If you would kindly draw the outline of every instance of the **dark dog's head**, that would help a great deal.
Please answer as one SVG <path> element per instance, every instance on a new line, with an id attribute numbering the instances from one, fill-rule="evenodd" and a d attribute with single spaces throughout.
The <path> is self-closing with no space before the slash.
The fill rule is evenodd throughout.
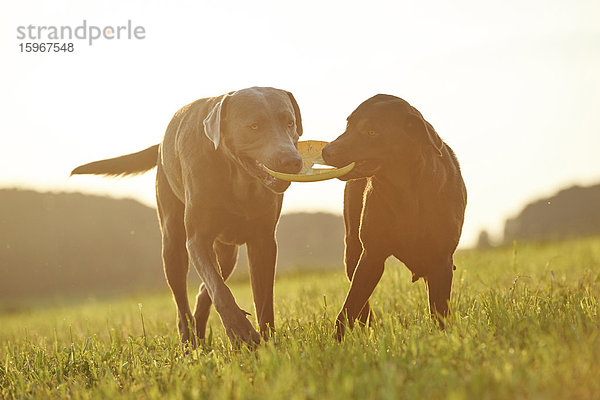
<path id="1" fill-rule="evenodd" d="M 345 132 L 322 150 L 323 158 L 326 163 L 338 167 L 344 166 L 352 162 L 356 162 L 354 169 L 339 179 L 345 180 L 373 176 L 383 165 L 393 163 L 404 166 L 427 153 L 441 155 L 444 144 L 430 124 L 425 121 L 420 113 L 407 102 L 395 96 L 378 94 L 362 103 L 348 118 Z"/>
<path id="2" fill-rule="evenodd" d="M 297 150 L 297 142 L 302 133 L 302 123 L 299 108 L 292 94 L 282 90 L 270 88 L 254 87 L 227 94 L 215 104 L 203 123 L 205 135 L 214 143 L 215 149 L 221 149 L 227 153 L 252 176 L 258 179 L 268 188 L 276 193 L 283 193 L 291 183 L 272 177 L 264 170 L 263 165 L 273 170 L 286 173 L 298 173 L 302 167 L 302 159 Z"/>

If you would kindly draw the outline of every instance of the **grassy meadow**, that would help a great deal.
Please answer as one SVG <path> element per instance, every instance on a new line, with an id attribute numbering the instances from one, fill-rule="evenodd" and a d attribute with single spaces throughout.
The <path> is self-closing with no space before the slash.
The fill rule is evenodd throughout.
<path id="1" fill-rule="evenodd" d="M 412 284 L 408 270 L 398 262 L 391 260 L 371 301 L 379 321 L 374 328 L 355 329 L 339 344 L 332 337 L 334 321 L 348 286 L 341 267 L 336 271 L 292 273 L 277 276 L 275 302 L 277 331 L 274 339 L 255 350 L 231 350 L 217 314 L 211 314 L 209 339 L 204 346 L 188 353 L 179 345 L 175 323 L 175 309 L 167 287 L 158 294 L 133 294 L 129 297 L 41 304 L 16 312 L 0 314 L 0 398 L 96 399 L 100 398 L 333 399 L 600 399 L 600 237 L 556 243 L 530 244 L 486 250 L 469 250 L 458 252 L 451 305 L 454 311 L 449 327 L 442 333 L 428 318 L 426 293 L 422 280 Z M 238 278 L 230 284 L 242 308 L 253 311 L 249 282 Z"/>

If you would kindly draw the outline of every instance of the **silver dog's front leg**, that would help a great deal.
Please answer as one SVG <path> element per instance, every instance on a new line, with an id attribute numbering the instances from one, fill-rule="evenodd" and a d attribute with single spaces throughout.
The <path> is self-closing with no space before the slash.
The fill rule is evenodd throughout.
<path id="1" fill-rule="evenodd" d="M 246 317 L 247 313 L 238 306 L 230 290 L 226 285 L 221 275 L 218 271 L 218 266 L 216 257 L 213 247 L 213 239 L 201 236 L 193 232 L 193 230 L 187 229 L 188 235 L 186 245 L 190 260 L 196 269 L 204 283 L 207 291 L 221 319 L 231 343 L 235 346 L 240 341 L 253 345 L 260 342 L 260 336 Z"/>
<path id="2" fill-rule="evenodd" d="M 277 247 L 274 234 L 264 236 L 260 235 L 247 243 L 250 273 L 254 300 L 259 326 L 262 336 L 266 339 L 274 328 L 273 290 L 277 252 Z"/>

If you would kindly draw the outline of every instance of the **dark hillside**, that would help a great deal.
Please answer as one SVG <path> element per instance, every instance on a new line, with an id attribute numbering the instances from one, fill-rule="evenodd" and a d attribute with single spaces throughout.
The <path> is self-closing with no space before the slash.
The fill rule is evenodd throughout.
<path id="1" fill-rule="evenodd" d="M 162 285 L 162 267 L 160 263 L 160 236 L 155 211 L 133 200 L 119 200 L 73 193 L 41 193 L 19 190 L 0 190 L 0 267 L 2 271 L 0 298 L 68 293 L 83 294 L 93 291 L 113 292 L 128 289 L 155 287 Z"/>
<path id="2" fill-rule="evenodd" d="M 162 271 L 160 234 L 155 210 L 131 199 L 117 199 L 73 193 L 41 193 L 33 191 L 8 189 L 0 191 L 0 299 L 43 297 L 51 295 L 100 295 L 134 290 L 161 289 L 168 290 Z M 278 228 L 279 258 L 278 269 L 310 267 L 314 268 L 334 267 L 343 268 L 343 222 L 340 216 L 322 213 L 312 214 L 301 213 L 282 216 Z M 246 268 L 245 252 L 241 251 L 239 270 Z M 196 273 L 192 270 L 189 281 L 197 283 Z"/>
<path id="3" fill-rule="evenodd" d="M 575 186 L 562 190 L 555 195 L 548 198 L 538 200 L 527 205 L 519 215 L 506 221 L 504 232 L 504 242 L 508 243 L 514 240 L 536 241 L 541 240 L 555 240 L 600 234 L 600 184 L 587 187 Z"/>

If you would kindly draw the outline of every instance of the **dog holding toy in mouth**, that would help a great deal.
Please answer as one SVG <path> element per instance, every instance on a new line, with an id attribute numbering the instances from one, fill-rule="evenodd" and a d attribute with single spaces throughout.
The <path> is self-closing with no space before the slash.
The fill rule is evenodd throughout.
<path id="1" fill-rule="evenodd" d="M 453 255 L 461 235 L 467 196 L 458 161 L 453 151 L 439 136 L 418 110 L 405 101 L 395 96 L 379 94 L 363 102 L 350 114 L 345 132 L 322 150 L 322 157 L 326 164 L 339 167 L 354 163 L 354 169 L 339 178 L 347 181 L 344 194 L 345 248 L 346 273 L 352 284 L 336 321 L 336 337 L 341 341 L 346 327 L 353 328 L 356 318 L 363 325 L 373 317 L 368 300 L 383 274 L 385 259 L 394 255 L 410 269 L 414 281 L 424 278 L 428 292 L 430 312 L 443 329 L 445 319 L 449 314 L 449 303 L 454 266 Z"/>
<path id="2" fill-rule="evenodd" d="M 260 331 L 264 337 L 274 328 L 273 289 L 277 249 L 275 231 L 282 205 L 283 193 L 290 184 L 267 173 L 266 168 L 290 174 L 298 173 L 303 168 L 303 161 L 297 150 L 298 140 L 303 131 L 299 108 L 292 94 L 286 91 L 267 87 L 253 87 L 215 97 L 200 99 L 177 111 L 168 126 L 162 143 L 136 153 L 83 165 L 73 170 L 72 174 L 92 174 L 118 176 L 138 174 L 157 167 L 156 189 L 158 210 L 162 236 L 162 252 L 165 274 L 177 307 L 179 333 L 182 341 L 196 344 L 196 338 L 203 339 L 211 305 L 215 306 L 231 342 L 255 345 L 262 338 L 247 318 L 248 313 L 239 307 L 225 282 L 236 264 L 239 244 L 247 243 L 250 274 L 256 312 Z M 187 277 L 190 264 L 194 266 L 203 281 L 192 314 L 187 296 Z"/>

